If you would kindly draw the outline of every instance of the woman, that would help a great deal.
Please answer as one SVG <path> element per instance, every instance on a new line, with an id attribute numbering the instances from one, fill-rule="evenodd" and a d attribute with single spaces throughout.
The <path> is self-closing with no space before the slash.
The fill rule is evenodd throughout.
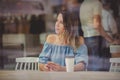
<path id="1" fill-rule="evenodd" d="M 66 71 L 65 62 L 65 57 L 68 56 L 75 56 L 74 70 L 76 71 L 83 70 L 86 68 L 87 62 L 88 61 L 87 48 L 83 41 L 83 38 L 81 37 L 79 37 L 78 30 L 78 26 L 77 24 L 78 22 L 76 18 L 77 18 L 77 16 L 71 12 L 68 12 L 64 10 L 62 11 L 58 14 L 57 20 L 55 26 L 55 30 L 56 34 L 52 34 L 48 35 L 48 36 L 45 43 L 42 51 L 40 55 L 39 56 L 39 60 L 40 64 L 39 66 L 41 71 Z"/>

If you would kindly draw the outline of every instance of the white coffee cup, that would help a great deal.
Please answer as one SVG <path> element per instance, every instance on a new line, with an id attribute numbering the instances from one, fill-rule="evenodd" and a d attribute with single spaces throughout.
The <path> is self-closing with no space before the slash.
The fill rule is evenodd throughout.
<path id="1" fill-rule="evenodd" d="M 69 72 L 74 72 L 74 56 L 66 56 L 65 60 L 66 66 L 66 71 Z"/>

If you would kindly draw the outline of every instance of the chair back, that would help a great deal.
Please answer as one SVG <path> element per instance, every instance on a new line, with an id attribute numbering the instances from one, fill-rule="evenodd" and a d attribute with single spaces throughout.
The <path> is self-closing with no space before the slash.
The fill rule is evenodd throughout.
<path id="1" fill-rule="evenodd" d="M 110 64 L 111 62 L 110 69 L 109 71 L 112 72 L 120 72 L 120 58 L 110 58 Z"/>
<path id="2" fill-rule="evenodd" d="M 39 70 L 39 66 L 38 68 L 39 64 L 38 65 L 39 58 L 37 57 L 19 57 L 21 58 L 16 58 L 16 63 L 15 70 Z"/>

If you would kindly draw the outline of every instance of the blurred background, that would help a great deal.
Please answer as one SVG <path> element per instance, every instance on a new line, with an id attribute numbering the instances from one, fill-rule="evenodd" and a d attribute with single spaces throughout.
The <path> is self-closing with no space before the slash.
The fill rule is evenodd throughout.
<path id="1" fill-rule="evenodd" d="M 80 7 L 81 3 L 85 0 L 0 0 L 0 69 L 5 69 L 14 70 L 15 62 L 15 58 L 19 57 L 28 56 L 32 56 L 37 57 L 41 51 L 46 37 L 49 33 L 54 33 L 54 25 L 56 20 L 57 12 L 63 5 L 65 5 L 69 8 L 67 9 L 72 9 L 73 7 L 77 7 L 76 9 Z M 120 0 L 109 0 L 111 4 L 110 8 L 111 8 L 112 13 L 116 21 L 118 29 L 119 34 L 120 32 Z"/>

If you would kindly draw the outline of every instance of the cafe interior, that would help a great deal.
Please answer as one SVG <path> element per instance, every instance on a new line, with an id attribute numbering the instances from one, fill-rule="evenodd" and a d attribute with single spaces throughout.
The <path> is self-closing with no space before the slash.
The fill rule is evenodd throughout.
<path id="1" fill-rule="evenodd" d="M 84 0 L 0 0 L 0 71 L 7 71 L 13 71 L 17 70 L 17 66 L 19 69 L 20 67 L 20 65 L 18 63 L 26 62 L 31 63 L 29 62 L 34 62 L 31 66 L 37 70 L 38 70 L 38 66 L 35 68 L 38 64 L 39 59 L 38 58 L 43 48 L 47 35 L 51 33 L 54 33 L 54 27 L 57 15 L 57 10 L 63 6 L 65 4 L 69 6 L 76 5 L 76 4 L 80 6 Z M 118 63 L 119 68 L 117 72 L 120 72 L 120 44 L 115 44 L 117 45 L 112 44 L 109 48 L 110 55 L 111 55 L 109 59 L 106 59 L 106 62 L 103 62 L 103 65 L 106 64 L 104 69 L 100 71 L 105 72 L 109 72 L 111 76 L 110 78 L 114 77 L 118 77 L 114 80 L 120 80 L 119 73 L 115 74 L 110 73 L 111 62 L 117 61 Z M 118 39 L 120 42 L 120 0 L 106 0 L 108 1 L 112 4 L 111 5 L 110 7 L 117 26 L 118 33 L 114 36 L 113 37 Z M 60 78 L 58 74 L 63 75 L 65 78 L 62 77 L 61 79 L 67 79 L 69 75 L 66 77 L 64 75 L 66 73 L 59 73 L 54 75 L 56 75 L 56 77 L 50 79 L 53 80 L 57 80 L 54 78 Z M 2 76 L 0 75 L 0 80 L 9 80 L 9 78 L 12 80 L 11 76 L 10 78 L 9 76 L 8 79 L 2 78 Z M 21 78 L 17 80 L 19 80 L 26 78 L 25 79 L 27 80 L 28 78 L 27 77 Z M 21 77 L 23 75 L 21 71 L 17 76 L 21 73 Z M 40 74 L 42 75 L 41 78 L 42 79 L 42 76 L 44 76 L 41 72 Z M 32 79 L 28 79 L 30 80 L 35 79 L 31 77 Z M 83 79 L 88 80 L 87 78 L 83 78 Z M 76 75 L 80 73 L 74 73 Z M 49 73 L 50 76 L 53 74 Z M 71 79 L 72 80 L 74 78 L 70 77 Z M 109 80 L 107 79 L 101 79 L 104 80 Z M 27 65 L 29 64 L 25 64 L 24 66 Z M 18 79 L 16 77 L 15 80 L 16 80 Z M 46 80 L 49 80 L 47 77 Z M 20 71 L 22 69 L 21 67 Z M 0 73 L 1 74 L 3 73 L 1 72 Z M 28 73 L 26 72 L 25 72 L 26 74 Z M 31 76 L 33 74 L 32 72 Z M 70 74 L 71 76 L 72 74 L 72 73 Z M 79 74 L 82 75 L 82 73 Z M 88 75 L 87 72 L 86 75 Z M 77 78 L 79 77 L 77 76 L 76 76 Z M 37 72 L 38 73 L 39 75 L 39 72 Z M 108 79 L 111 80 L 113 79 Z M 101 1 L 103 0 L 99 0 Z M 33 65 L 34 63 L 34 67 Z"/>

